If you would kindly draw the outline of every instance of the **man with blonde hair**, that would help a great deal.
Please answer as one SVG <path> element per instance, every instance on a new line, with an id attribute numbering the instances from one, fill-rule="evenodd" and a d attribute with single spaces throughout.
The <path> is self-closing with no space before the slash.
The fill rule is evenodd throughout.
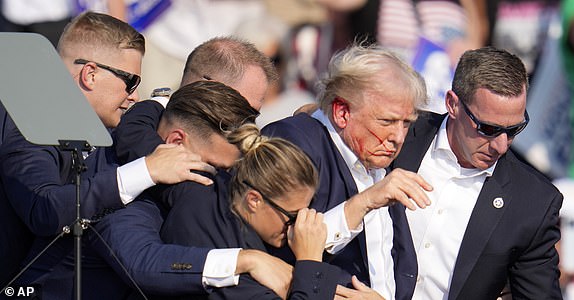
<path id="1" fill-rule="evenodd" d="M 414 288 L 417 271 L 416 259 L 403 208 L 424 207 L 429 204 L 424 191 L 433 188 L 415 173 L 399 170 L 386 174 L 385 170 L 400 151 L 409 127 L 417 119 L 417 108 L 424 104 L 427 96 L 424 81 L 414 70 L 391 53 L 377 46 L 353 45 L 331 58 L 326 76 L 322 81 L 323 90 L 320 96 L 320 109 L 310 115 L 302 113 L 268 125 L 262 130 L 265 134 L 282 137 L 295 143 L 307 153 L 319 171 L 320 183 L 310 207 L 325 213 L 325 220 L 329 228 L 326 251 L 334 255 L 328 260 L 369 285 L 385 299 L 410 299 Z M 340 288 L 337 293 L 342 296 L 348 296 L 356 291 Z"/>

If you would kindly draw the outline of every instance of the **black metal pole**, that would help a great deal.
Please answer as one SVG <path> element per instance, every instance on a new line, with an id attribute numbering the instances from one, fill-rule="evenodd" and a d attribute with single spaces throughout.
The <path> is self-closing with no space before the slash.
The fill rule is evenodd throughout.
<path id="1" fill-rule="evenodd" d="M 81 221 L 80 205 L 80 189 L 82 166 L 75 166 L 76 172 L 76 220 L 73 227 L 75 254 L 75 299 L 81 300 L 81 250 L 82 244 L 81 244 L 83 232 Z M 79 149 L 75 149 L 73 152 L 75 157 L 74 158 L 74 164 L 82 164 L 80 158 L 82 155 Z"/>
<path id="2" fill-rule="evenodd" d="M 87 151 L 92 147 L 85 141 L 59 141 L 62 150 L 67 151 L 71 151 L 72 155 L 72 167 L 76 173 L 75 183 L 76 191 L 76 219 L 72 227 L 72 231 L 74 238 L 75 262 L 75 273 L 74 284 L 75 300 L 81 300 L 82 288 L 81 289 L 82 278 L 81 274 L 82 266 L 81 268 L 82 252 L 82 238 L 84 227 L 81 215 L 81 193 L 80 189 L 81 185 L 81 173 L 87 169 L 86 165 L 85 165 L 82 151 Z"/>

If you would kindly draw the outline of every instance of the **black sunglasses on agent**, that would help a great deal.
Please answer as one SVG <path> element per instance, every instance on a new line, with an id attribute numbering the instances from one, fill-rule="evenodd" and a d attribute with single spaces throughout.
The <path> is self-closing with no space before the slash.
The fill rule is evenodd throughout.
<path id="1" fill-rule="evenodd" d="M 95 62 L 83 59 L 76 59 L 73 64 L 86 64 L 91 62 L 100 68 L 104 69 L 112 73 L 123 81 L 126 85 L 126 91 L 128 95 L 133 93 L 140 83 L 141 81 L 141 77 L 137 75 L 115 68 L 102 64 Z"/>
<path id="2" fill-rule="evenodd" d="M 470 111 L 467 105 L 463 101 L 459 101 L 462 105 L 466 113 L 475 124 L 476 126 L 476 130 L 482 135 L 488 137 L 496 137 L 502 133 L 506 133 L 508 138 L 513 138 L 526 128 L 529 121 L 529 116 L 526 110 L 525 113 L 525 120 L 518 124 L 511 126 L 507 127 L 503 127 L 486 123 L 479 120 Z"/>
<path id="3" fill-rule="evenodd" d="M 283 224 L 287 227 L 291 226 L 292 225 L 296 222 L 297 214 L 291 213 L 287 211 L 281 207 L 273 201 L 251 185 L 251 184 L 244 180 L 243 183 L 244 184 L 250 188 L 258 192 L 267 203 L 272 207 L 287 217 L 289 219 Z"/>

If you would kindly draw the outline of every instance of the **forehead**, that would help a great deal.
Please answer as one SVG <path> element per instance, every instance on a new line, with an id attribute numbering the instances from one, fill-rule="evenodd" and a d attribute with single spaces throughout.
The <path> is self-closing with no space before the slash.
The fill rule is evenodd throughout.
<path id="1" fill-rule="evenodd" d="M 280 196 L 280 203 L 287 211 L 291 212 L 295 212 L 303 208 L 308 207 L 314 194 L 316 189 L 312 187 L 304 185 L 301 185 L 294 188 L 281 198 Z"/>
<path id="2" fill-rule="evenodd" d="M 269 83 L 266 75 L 264 71 L 261 67 L 253 65 L 248 65 L 245 69 L 244 73 L 240 80 L 234 83 L 228 85 L 238 91 L 241 95 L 247 99 L 251 106 L 259 110 L 261 106 L 267 91 Z"/>
<path id="3" fill-rule="evenodd" d="M 376 118 L 409 119 L 416 117 L 416 110 L 414 104 L 413 98 L 409 93 L 399 89 L 387 89 L 383 91 L 373 90 L 367 90 L 362 93 L 362 103 L 359 104 L 362 111 Z"/>
<path id="4" fill-rule="evenodd" d="M 509 126 L 517 124 L 523 121 L 526 108 L 526 92 L 524 92 L 518 96 L 504 96 L 498 95 L 484 88 L 479 88 L 475 93 L 473 102 L 468 105 L 471 111 L 480 121 L 492 124 L 504 126 Z"/>
<path id="5" fill-rule="evenodd" d="M 101 52 L 102 55 L 95 55 L 94 61 L 134 74 L 140 75 L 141 73 L 142 54 L 138 50 L 132 49 L 116 49 L 112 50 Z"/>

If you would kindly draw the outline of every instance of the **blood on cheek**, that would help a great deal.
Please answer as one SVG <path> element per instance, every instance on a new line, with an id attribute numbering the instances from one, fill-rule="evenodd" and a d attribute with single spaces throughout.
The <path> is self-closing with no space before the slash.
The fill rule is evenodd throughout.
<path id="1" fill-rule="evenodd" d="M 369 129 L 366 130 L 379 141 L 379 145 L 382 144 L 383 144 L 383 140 L 371 130 Z M 361 153 L 365 147 L 364 146 L 362 143 L 359 143 L 359 148 L 361 149 Z M 370 151 L 371 150 L 366 150 L 369 154 L 374 155 L 374 152 Z"/>

